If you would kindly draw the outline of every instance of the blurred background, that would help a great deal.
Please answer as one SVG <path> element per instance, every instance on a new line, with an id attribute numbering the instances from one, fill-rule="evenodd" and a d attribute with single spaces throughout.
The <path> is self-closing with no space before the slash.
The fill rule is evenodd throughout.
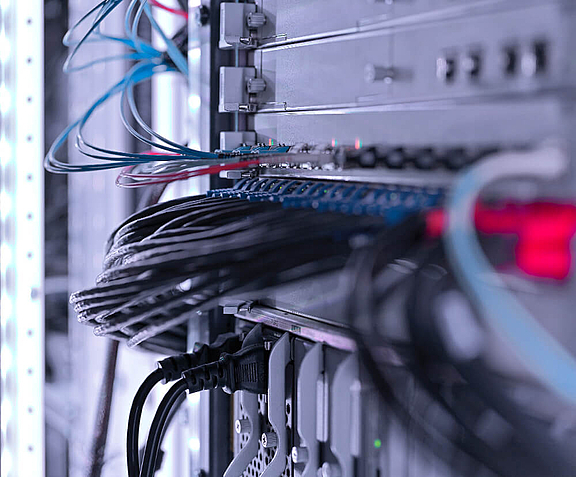
<path id="1" fill-rule="evenodd" d="M 73 119 L 78 117 L 108 85 L 114 84 L 130 67 L 130 61 L 105 62 L 71 75 L 62 71 L 69 51 L 62 41 L 68 29 L 96 4 L 90 0 L 54 0 L 30 1 L 2 0 L 0 4 L 2 23 L 0 47 L 2 60 L 2 247 L 2 476 L 41 475 L 56 477 L 88 475 L 98 428 L 98 408 L 109 343 L 94 336 L 91 328 L 80 326 L 68 302 L 71 291 L 91 286 L 101 270 L 105 241 L 116 225 L 135 209 L 142 196 L 139 192 L 116 188 L 114 173 L 70 175 L 43 173 L 43 158 L 51 144 Z M 118 353 L 109 433 L 100 436 L 99 445 L 106 444 L 107 450 L 102 475 L 115 476 L 126 474 L 125 428 L 133 393 L 154 363 L 157 355 L 122 348 Z M 172 103 L 173 94 L 185 85 L 185 81 L 169 74 L 139 88 L 136 93 L 143 119 L 153 123 L 168 112 L 175 137 L 185 134 L 186 123 L 175 116 L 182 108 Z M 105 107 L 94 116 L 89 135 L 109 147 L 135 147 L 120 120 L 117 103 Z M 122 52 L 121 48 L 110 42 L 85 47 L 81 62 Z M 154 12 L 169 35 L 184 24 L 168 12 Z M 107 20 L 104 32 L 118 32 L 123 28 L 125 5 Z M 165 109 L 150 110 L 152 90 L 162 84 Z M 166 460 L 161 475 L 180 475 L 182 464 Z M 59 151 L 60 160 L 74 162 L 76 151 L 73 143 Z M 177 422 L 168 438 L 169 445 L 185 445 Z M 139 36 L 153 41 L 150 25 L 143 22 Z M 162 395 L 153 395 L 148 404 L 152 410 Z M 24 235 L 32 240 L 25 251 L 22 241 Z M 21 185 L 16 178 L 23 176 L 26 183 Z"/>

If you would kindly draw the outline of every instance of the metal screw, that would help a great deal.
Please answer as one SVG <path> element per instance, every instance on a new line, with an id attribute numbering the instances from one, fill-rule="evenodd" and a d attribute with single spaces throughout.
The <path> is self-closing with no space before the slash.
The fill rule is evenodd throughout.
<path id="1" fill-rule="evenodd" d="M 442 57 L 438 57 L 436 64 L 436 75 L 439 80 L 446 82 L 451 82 L 455 79 L 456 71 L 456 62 L 454 58 Z"/>
<path id="2" fill-rule="evenodd" d="M 251 78 L 247 80 L 247 89 L 248 93 L 252 94 L 256 94 L 262 92 L 266 89 L 266 82 L 261 78 Z"/>
<path id="3" fill-rule="evenodd" d="M 371 83 L 383 81 L 389 84 L 394 78 L 396 73 L 394 69 L 395 68 L 382 66 L 371 64 L 366 64 L 364 71 L 364 78 L 367 83 Z"/>
<path id="4" fill-rule="evenodd" d="M 250 432 L 251 427 L 250 423 L 248 419 L 239 419 L 235 421 L 235 430 L 237 434 L 245 434 L 249 432 Z"/>
<path id="5" fill-rule="evenodd" d="M 342 474 L 340 468 L 337 464 L 331 464 L 327 462 L 324 462 L 321 469 L 321 473 L 322 477 L 341 477 Z"/>
<path id="6" fill-rule="evenodd" d="M 298 464 L 299 463 L 303 463 L 307 462 L 309 457 L 308 450 L 304 447 L 299 447 L 295 446 L 292 448 L 291 455 L 292 459 L 294 463 Z"/>
<path id="7" fill-rule="evenodd" d="M 248 28 L 252 29 L 256 29 L 262 27 L 266 22 L 266 17 L 263 13 L 259 12 L 255 12 L 253 13 L 249 13 L 246 20 Z"/>
<path id="8" fill-rule="evenodd" d="M 274 432 L 266 432 L 262 434 L 261 438 L 261 442 L 264 448 L 272 448 L 277 446 L 278 444 L 278 437 L 276 433 Z"/>
<path id="9" fill-rule="evenodd" d="M 208 24 L 210 19 L 210 12 L 209 8 L 203 5 L 199 7 L 198 7 L 195 12 L 195 17 L 196 23 L 200 26 L 204 26 Z"/>

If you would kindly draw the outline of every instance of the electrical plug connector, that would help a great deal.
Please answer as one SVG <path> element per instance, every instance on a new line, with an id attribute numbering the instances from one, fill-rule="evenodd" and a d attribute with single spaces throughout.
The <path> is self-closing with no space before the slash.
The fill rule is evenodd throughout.
<path id="1" fill-rule="evenodd" d="M 260 394 L 266 393 L 268 384 L 268 352 L 265 348 L 265 341 L 261 325 L 256 325 L 246 337 L 240 350 L 234 353 L 222 353 L 218 361 L 187 370 L 182 373 L 182 377 L 187 386 L 187 390 L 191 393 L 209 389 L 220 388 L 231 394 L 239 390 Z"/>
<path id="2" fill-rule="evenodd" d="M 167 383 L 179 379 L 182 372 L 206 363 L 217 361 L 223 353 L 233 353 L 241 349 L 242 341 L 239 335 L 232 333 L 221 334 L 211 345 L 201 344 L 196 344 L 193 352 L 169 357 L 158 362 L 158 369 L 151 373 L 140 387 L 133 401 L 129 418 L 127 434 L 127 456 L 129 477 L 138 477 L 140 473 L 138 451 L 138 437 L 141 417 L 145 400 L 150 392 L 158 382 Z"/>
<path id="3" fill-rule="evenodd" d="M 223 353 L 233 353 L 239 350 L 242 344 L 241 337 L 234 333 L 227 333 L 218 336 L 216 340 L 209 345 L 196 343 L 193 352 L 172 356 L 158 362 L 158 368 L 163 374 L 163 384 L 179 379 L 184 371 L 203 365 L 203 364 L 217 361 Z"/>
<path id="4" fill-rule="evenodd" d="M 268 380 L 268 363 L 269 353 L 265 344 L 262 325 L 257 325 L 247 335 L 238 351 L 232 354 L 224 352 L 217 361 L 209 363 L 184 371 L 180 380 L 175 383 L 165 395 L 158 408 L 149 431 L 140 477 L 153 477 L 162 439 L 170 416 L 184 396 L 185 391 L 192 393 L 211 389 L 220 388 L 230 393 L 240 390 L 259 394 L 267 392 Z"/>

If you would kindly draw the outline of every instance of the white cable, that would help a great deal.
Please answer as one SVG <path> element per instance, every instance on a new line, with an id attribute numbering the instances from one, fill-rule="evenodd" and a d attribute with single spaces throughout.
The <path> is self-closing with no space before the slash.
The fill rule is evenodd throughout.
<path id="1" fill-rule="evenodd" d="M 493 155 L 484 159 L 464 174 L 455 184 L 448 206 L 448 228 L 445 237 L 448 258 L 461 284 L 480 306 L 483 318 L 494 331 L 509 345 L 510 349 L 542 384 L 573 406 L 576 406 L 576 359 L 548 333 L 521 303 L 508 291 L 502 278 L 495 272 L 481 249 L 474 226 L 474 215 L 476 202 L 481 192 L 487 185 L 499 180 L 515 177 L 531 177 L 550 180 L 559 177 L 566 169 L 566 157 L 559 148 L 549 146 L 530 152 L 510 152 Z M 486 275 L 493 278 L 489 284 L 485 279 Z"/>

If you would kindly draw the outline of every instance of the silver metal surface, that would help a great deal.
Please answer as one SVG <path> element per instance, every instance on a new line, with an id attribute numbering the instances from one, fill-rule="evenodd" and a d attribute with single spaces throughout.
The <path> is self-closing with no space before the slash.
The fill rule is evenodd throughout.
<path id="1" fill-rule="evenodd" d="M 442 19 L 469 16 L 483 12 L 502 11 L 541 2 L 530 0 L 470 0 L 456 3 L 449 0 L 415 1 L 377 1 L 351 2 L 343 0 L 257 0 L 256 3 L 271 20 L 262 30 L 260 43 L 266 45 L 275 45 L 290 42 L 295 42 L 331 36 L 343 35 L 375 28 L 387 28 L 399 25 L 432 22 L 436 22 Z"/>
<path id="2" fill-rule="evenodd" d="M 220 5 L 220 19 L 219 48 L 224 49 L 245 48 L 249 46 L 244 39 L 249 38 L 250 34 L 249 29 L 248 16 L 256 12 L 256 6 L 253 4 L 244 3 L 222 2 Z"/>
<path id="3" fill-rule="evenodd" d="M 446 0 L 403 2 L 346 2 L 308 1 L 257 1 L 270 20 L 261 30 L 267 44 L 249 55 L 268 87 L 259 95 L 258 113 L 248 118 L 248 128 L 256 132 L 258 142 L 354 145 L 389 144 L 411 147 L 533 146 L 552 138 L 568 141 L 570 150 L 576 150 L 570 125 L 574 125 L 574 87 L 576 83 L 576 68 L 570 58 L 575 35 L 573 27 L 575 11 L 571 2 L 558 1 L 474 0 L 456 3 Z M 401 170 L 402 184 L 421 181 L 410 173 Z M 315 173 L 297 171 L 293 174 L 309 177 Z M 515 67 L 510 67 L 510 54 L 516 59 Z M 327 180 L 331 173 L 319 177 Z M 443 182 L 444 176 L 432 181 Z"/>
<path id="4" fill-rule="evenodd" d="M 573 12 L 556 5 L 544 3 L 530 8 L 519 8 L 513 11 L 461 18 L 432 23 L 420 23 L 411 27 L 384 29 L 332 37 L 263 49 L 254 53 L 254 64 L 269 86 L 258 98 L 260 111 L 271 110 L 293 111 L 326 108 L 339 108 L 375 104 L 387 104 L 445 99 L 483 98 L 488 94 L 517 94 L 530 95 L 540 91 L 573 86 L 574 81 L 567 64 L 570 57 L 564 54 L 570 39 L 570 26 L 573 21 Z M 517 46 L 518 55 L 533 67 L 520 68 L 512 74 L 507 74 L 502 59 L 505 46 L 513 41 Z M 382 71 L 393 70 L 393 81 L 366 81 L 366 66 L 376 62 Z M 472 69 L 465 67 L 473 51 L 481 68 L 472 75 Z M 537 41 L 542 45 L 542 61 L 538 72 L 535 57 Z M 438 75 L 438 67 L 445 64 L 443 77 Z"/>
<path id="5" fill-rule="evenodd" d="M 43 477 L 46 471 L 45 448 L 45 355 L 44 210 L 44 173 L 42 162 L 44 152 L 44 59 L 43 2 L 35 0 L 27 2 L 3 2 L 0 11 L 0 283 L 0 333 L 1 461 L 2 476 L 32 475 Z"/>
<path id="6" fill-rule="evenodd" d="M 269 448 L 273 448 L 277 447 L 278 443 L 278 437 L 276 433 L 274 432 L 266 432 L 262 434 L 261 438 L 262 446 L 267 449 Z"/>
<path id="7" fill-rule="evenodd" d="M 576 150 L 574 131 L 576 123 L 576 64 L 572 59 L 576 39 L 574 2 L 564 1 L 505 0 L 424 0 L 402 1 L 291 0 L 256 0 L 257 9 L 265 14 L 268 22 L 259 29 L 258 47 L 247 54 L 248 62 L 266 82 L 266 90 L 258 93 L 258 114 L 246 115 L 247 129 L 256 133 L 256 143 L 323 146 L 363 146 L 381 144 L 409 148 L 466 148 L 466 152 L 486 148 L 532 148 L 549 139 L 559 139 L 573 155 Z M 263 324 L 314 343 L 313 351 L 324 345 L 324 372 L 320 376 L 310 348 L 298 367 L 294 362 L 296 426 L 292 431 L 295 477 L 307 476 L 309 462 L 312 476 L 318 468 L 309 441 L 322 448 L 326 460 L 319 475 L 412 475 L 449 476 L 454 472 L 411 438 L 411 431 L 395 420 L 374 390 L 360 385 L 357 359 L 345 353 L 356 350 L 340 311 L 345 290 L 330 282 L 316 279 L 290 291 L 267 290 L 248 298 L 259 302 L 240 307 L 234 314 L 240 319 Z M 286 155 L 286 164 L 233 172 L 235 178 L 258 173 L 261 177 L 434 187 L 450 186 L 456 174 L 445 169 L 419 170 L 412 167 L 398 170 L 382 168 L 340 169 L 290 161 Z M 416 401 L 414 386 L 396 351 L 384 347 L 374 350 L 380 360 L 396 367 L 394 384 L 409 408 Z M 381 333 L 402 342 L 408 338 L 403 312 L 406 296 L 396 292 L 381 314 L 387 318 Z M 316 435 L 310 437 L 310 412 L 316 410 Z M 549 300 L 541 299 L 540 306 L 550 308 Z"/>
<path id="8" fill-rule="evenodd" d="M 332 171 L 320 170 L 310 170 L 291 168 L 270 168 L 259 170 L 259 177 L 295 178 L 323 180 L 381 184 L 385 184 L 408 185 L 426 187 L 443 187 L 451 184 L 456 174 L 446 171 L 423 171 L 415 169 L 405 170 L 375 169 L 336 170 Z"/>
<path id="9" fill-rule="evenodd" d="M 354 456 L 353 449 L 355 445 L 354 440 L 359 438 L 359 400 L 354 399 L 353 385 L 359 382 L 359 363 L 356 355 L 349 355 L 337 369 L 331 388 L 330 419 L 330 447 L 338 462 L 338 466 L 343 476 L 353 476 L 353 462 Z"/>
<path id="10" fill-rule="evenodd" d="M 287 331 L 302 338 L 316 342 L 323 343 L 336 348 L 351 351 L 355 349 L 354 340 L 349 337 L 344 327 L 334 324 L 330 324 L 292 313 L 258 305 L 251 307 L 243 307 L 235 316 L 241 319 L 267 325 L 280 330 Z"/>
<path id="11" fill-rule="evenodd" d="M 291 345 L 289 334 L 285 333 L 275 344 L 270 354 L 268 377 L 269 381 L 268 400 L 268 419 L 273 429 L 273 433 L 263 434 L 266 439 L 261 441 L 265 448 L 270 439 L 270 444 L 274 444 L 275 452 L 273 457 L 262 473 L 260 477 L 276 477 L 283 474 L 286 466 L 288 447 L 288 436 L 286 426 L 286 419 L 285 406 L 287 394 L 285 369 L 291 359 L 290 354 Z"/>
<path id="12" fill-rule="evenodd" d="M 318 407 L 318 388 L 317 383 L 324 371 L 323 354 L 323 348 L 321 343 L 316 343 L 308 352 L 302 361 L 298 375 L 297 388 L 297 428 L 303 447 L 294 447 L 292 451 L 292 457 L 295 464 L 304 463 L 305 465 L 301 472 L 302 477 L 316 477 L 320 462 L 319 453 L 320 446 L 317 436 L 318 417 L 320 413 Z"/>
<path id="13" fill-rule="evenodd" d="M 241 407 L 245 416 L 241 419 L 237 420 L 236 423 L 241 423 L 240 426 L 236 426 L 236 430 L 238 434 L 250 433 L 242 447 L 236 454 L 233 460 L 224 473 L 224 477 L 237 477 L 243 474 L 252 460 L 257 456 L 261 430 L 259 412 L 258 395 L 242 392 L 241 391 L 240 396 Z"/>

